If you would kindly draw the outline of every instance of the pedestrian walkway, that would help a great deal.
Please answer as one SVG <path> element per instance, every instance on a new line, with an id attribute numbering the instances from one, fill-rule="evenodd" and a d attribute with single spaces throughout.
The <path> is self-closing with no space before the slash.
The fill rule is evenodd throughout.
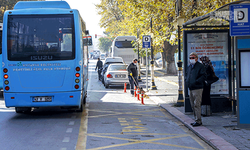
<path id="1" fill-rule="evenodd" d="M 187 127 L 200 137 L 202 139 L 216 149 L 225 150 L 232 150 L 236 149 L 243 150 L 250 150 L 250 129 L 241 129 L 237 128 L 237 116 L 232 114 L 232 112 L 228 112 L 214 113 L 208 117 L 202 117 L 203 125 L 198 127 L 193 127 L 189 124 L 195 121 L 192 113 L 185 113 L 184 107 L 175 107 L 178 97 L 178 76 L 170 76 L 166 75 L 164 71 L 158 69 L 155 73 L 155 83 L 158 90 L 150 90 L 146 93 L 149 99 L 155 102 L 161 107 L 165 109 L 175 117 L 181 121 Z M 145 75 L 142 75 L 142 81 L 139 85 L 145 85 Z M 142 68 L 142 73 L 146 74 L 144 73 L 145 69 Z M 151 85 L 151 80 L 149 80 L 148 85 Z"/>

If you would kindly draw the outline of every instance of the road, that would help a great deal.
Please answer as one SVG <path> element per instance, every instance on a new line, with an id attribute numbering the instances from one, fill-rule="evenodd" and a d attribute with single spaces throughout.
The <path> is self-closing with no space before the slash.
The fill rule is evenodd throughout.
<path id="1" fill-rule="evenodd" d="M 77 149 L 112 149 L 213 149 L 191 132 L 181 123 L 174 118 L 164 110 L 157 106 L 156 104 L 149 100 L 145 99 L 145 105 L 142 105 L 135 97 L 131 97 L 128 90 L 125 94 L 122 87 L 111 87 L 106 89 L 98 79 L 97 74 L 94 70 L 96 61 L 91 60 L 89 66 L 89 84 L 86 111 L 87 117 L 83 117 L 87 126 L 82 133 L 82 142 L 78 141 Z M 86 145 L 80 144 L 86 142 Z"/>
<path id="2" fill-rule="evenodd" d="M 146 98 L 143 106 L 140 101 L 130 95 L 129 92 L 124 93 L 122 87 L 112 87 L 105 89 L 101 82 L 97 80 L 97 72 L 94 72 L 96 60 L 90 60 L 89 67 L 89 82 L 87 103 L 82 113 L 70 112 L 57 108 L 50 108 L 36 109 L 28 114 L 16 114 L 13 108 L 5 108 L 3 99 L 0 99 L 0 150 L 35 150 L 39 149 L 58 150 L 91 149 L 95 150 L 102 149 L 186 149 L 213 149 L 204 142 L 189 130 L 181 123 L 165 111 L 159 107 L 153 102 Z"/>

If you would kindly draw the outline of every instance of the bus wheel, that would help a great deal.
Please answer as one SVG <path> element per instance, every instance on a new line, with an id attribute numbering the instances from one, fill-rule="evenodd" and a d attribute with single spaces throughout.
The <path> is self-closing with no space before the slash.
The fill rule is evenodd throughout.
<path id="1" fill-rule="evenodd" d="M 86 103 L 87 94 L 85 94 L 83 101 L 84 106 Z"/>
<path id="2" fill-rule="evenodd" d="M 16 114 L 17 113 L 30 113 L 31 111 L 31 107 L 15 107 Z"/>
<path id="3" fill-rule="evenodd" d="M 83 112 L 83 109 L 84 105 L 82 100 L 80 108 L 75 111 L 77 112 Z"/>
<path id="4" fill-rule="evenodd" d="M 3 95 L 3 91 L 0 91 L 0 97 L 4 98 L 2 97 L 5 97 Z"/>
<path id="5" fill-rule="evenodd" d="M 83 98 L 82 96 L 81 104 L 80 108 L 77 109 L 76 112 L 82 112 L 84 108 L 84 106 L 86 99 L 86 94 Z"/>

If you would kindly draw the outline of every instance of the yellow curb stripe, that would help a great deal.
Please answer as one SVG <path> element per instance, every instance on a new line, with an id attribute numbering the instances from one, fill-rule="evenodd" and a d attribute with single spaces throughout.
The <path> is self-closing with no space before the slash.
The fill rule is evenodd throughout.
<path id="1" fill-rule="evenodd" d="M 159 77 L 154 77 L 157 78 L 159 80 L 166 82 L 173 85 L 177 86 L 179 85 L 175 82 L 170 81 Z"/>
<path id="2" fill-rule="evenodd" d="M 81 116 L 81 120 L 79 132 L 78 137 L 77 144 L 75 150 L 85 150 L 86 148 L 87 136 L 87 132 L 88 116 L 88 108 L 87 110 L 85 106 Z"/>

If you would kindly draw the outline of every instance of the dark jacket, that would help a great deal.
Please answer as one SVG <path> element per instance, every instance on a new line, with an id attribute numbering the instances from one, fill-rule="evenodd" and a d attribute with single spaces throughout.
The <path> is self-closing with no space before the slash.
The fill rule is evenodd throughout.
<path id="1" fill-rule="evenodd" d="M 133 77 L 137 77 L 138 75 L 137 66 L 132 62 L 133 63 L 129 63 L 131 64 L 127 67 L 128 74 L 129 76 L 131 72 Z"/>
<path id="2" fill-rule="evenodd" d="M 196 62 L 193 67 L 192 69 L 192 65 L 189 65 L 186 72 L 185 78 L 186 86 L 191 90 L 199 89 L 203 89 L 204 85 L 204 82 L 206 78 L 206 74 L 204 65 L 198 62 Z"/>
<path id="3" fill-rule="evenodd" d="M 98 68 L 98 71 L 101 67 L 102 69 L 103 64 L 101 60 L 97 61 L 97 62 L 95 70 Z"/>

